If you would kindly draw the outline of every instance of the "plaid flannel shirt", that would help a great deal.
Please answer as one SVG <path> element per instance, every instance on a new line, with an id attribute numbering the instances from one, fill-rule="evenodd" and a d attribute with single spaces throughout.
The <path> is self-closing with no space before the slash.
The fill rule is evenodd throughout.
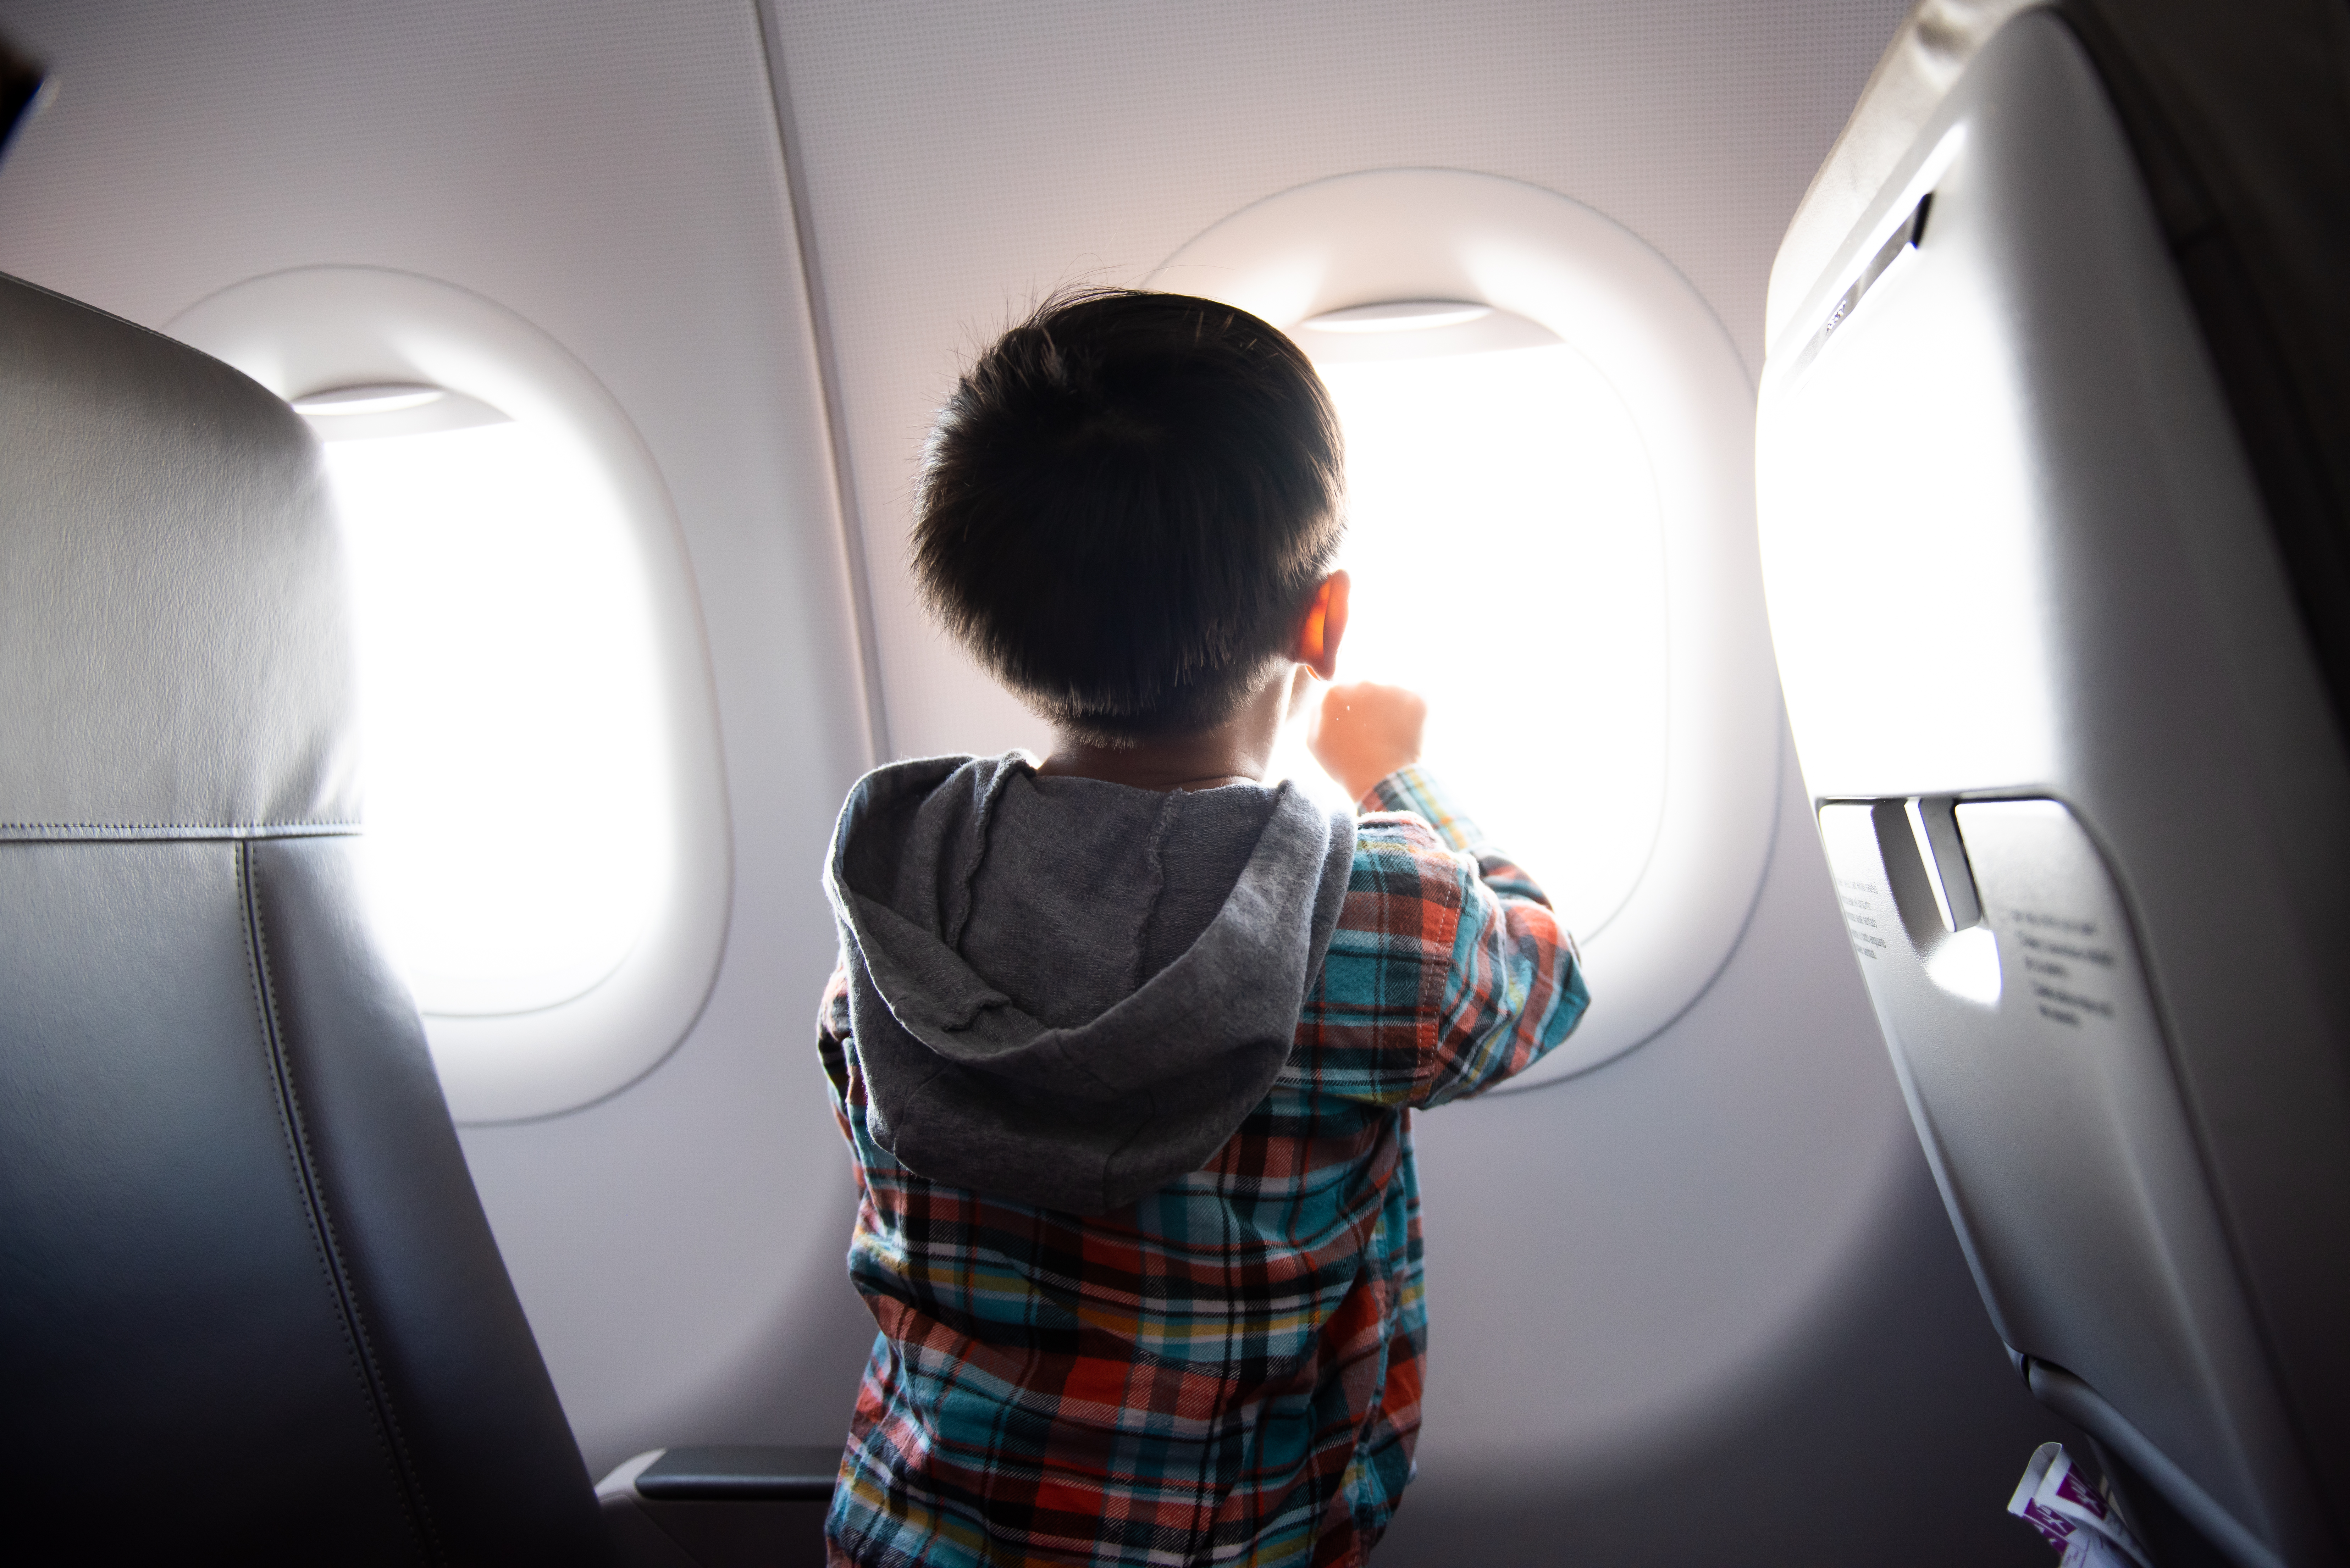
<path id="1" fill-rule="evenodd" d="M 819 1013 L 819 1046 L 861 1192 L 848 1268 L 880 1327 L 861 1386 L 827 1529 L 833 1562 L 863 1564 L 1319 1565 L 1360 1563 L 1387 1524 L 1412 1469 L 1426 1332 L 1418 1196 L 1408 1111 L 1476 1093 L 1529 1065 L 1567 1035 L 1588 1002 L 1575 948 L 1530 877 L 1484 846 L 1423 772 L 1405 768 L 1367 795 L 1343 913 L 1323 968 L 1304 1003 L 1294 1052 L 1272 1091 L 1205 1168 L 1127 1209 L 1082 1217 L 997 1199 L 920 1178 L 872 1141 L 850 1053 L 844 974 L 836 974 Z"/>

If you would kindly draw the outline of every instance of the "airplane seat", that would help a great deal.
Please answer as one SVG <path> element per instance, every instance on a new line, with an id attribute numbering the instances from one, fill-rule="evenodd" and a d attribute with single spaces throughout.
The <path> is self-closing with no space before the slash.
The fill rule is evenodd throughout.
<path id="1" fill-rule="evenodd" d="M 0 1473 L 7 1477 L 8 1539 L 49 1558 L 591 1564 L 611 1556 L 584 1465 L 475 1196 L 410 998 L 362 925 L 350 853 L 358 806 L 343 566 L 313 441 L 287 406 L 240 374 L 182 345 L 21 281 L 0 286 Z"/>
<path id="2" fill-rule="evenodd" d="M 1788 230 L 1772 280 L 1758 425 L 1758 496 L 1767 590 L 1789 716 L 1849 933 L 1918 1132 L 1991 1318 L 2035 1394 L 2089 1433 L 2156 1564 L 2310 1565 L 2350 1562 L 2350 12 L 2334 0 L 1927 0 L 1901 29 Z"/>

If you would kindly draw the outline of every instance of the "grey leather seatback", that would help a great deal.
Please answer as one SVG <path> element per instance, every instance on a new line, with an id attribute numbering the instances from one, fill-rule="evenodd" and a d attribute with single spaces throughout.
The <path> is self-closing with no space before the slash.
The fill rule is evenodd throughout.
<path id="1" fill-rule="evenodd" d="M 343 568 L 312 440 L 287 407 L 238 373 L 174 342 L 17 281 L 0 279 L 0 1474 L 12 1554 L 32 1542 L 39 1560 L 573 1563 L 607 1551 L 583 1466 L 476 1199 L 409 999 L 360 923 L 348 851 L 355 824 L 355 754 Z"/>
<path id="2" fill-rule="evenodd" d="M 1921 1137 L 1994 1322 L 2036 1393 L 2095 1436 L 2162 1563 L 2338 1563 L 2350 1547 L 2350 11 L 2333 0 L 2085 0 L 2054 6 L 1940 0 L 1905 27 L 1782 249 L 1757 435 L 1766 583 L 1791 722 L 1853 940 Z"/>

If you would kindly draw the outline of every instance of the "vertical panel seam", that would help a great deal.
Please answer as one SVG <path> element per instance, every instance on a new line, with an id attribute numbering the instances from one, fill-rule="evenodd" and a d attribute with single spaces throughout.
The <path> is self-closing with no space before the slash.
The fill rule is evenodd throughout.
<path id="1" fill-rule="evenodd" d="M 267 956 L 251 842 L 240 842 L 237 850 L 238 878 L 245 919 L 248 964 L 282 1130 L 301 1192 L 322 1272 L 334 1296 L 352 1371 L 367 1397 L 380 1449 L 400 1500 L 402 1511 L 425 1558 L 435 1563 L 448 1562 L 425 1504 L 421 1482 L 400 1431 L 328 1210 L 287 1055 Z"/>
<path id="2" fill-rule="evenodd" d="M 823 418 L 833 470 L 834 489 L 848 584 L 871 765 L 878 765 L 892 756 L 882 683 L 873 595 L 847 426 L 845 393 L 817 244 L 813 207 L 774 0 L 756 0 L 753 10 L 763 45 L 799 266 L 803 296 L 817 365 Z"/>

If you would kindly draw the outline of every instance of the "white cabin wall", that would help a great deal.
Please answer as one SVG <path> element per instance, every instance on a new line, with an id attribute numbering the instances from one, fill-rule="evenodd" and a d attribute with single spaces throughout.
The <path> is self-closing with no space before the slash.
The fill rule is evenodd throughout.
<path id="1" fill-rule="evenodd" d="M 1197 234 L 1254 201 L 1331 174 L 1388 167 L 1452 167 L 1520 179 L 1586 202 L 1648 241 L 1707 297 L 1752 369 L 1760 370 L 1763 288 L 1784 224 L 1907 5 L 1900 0 L 1647 0 L 1633 4 L 1451 3 L 1274 4 L 1247 0 L 1166 5 L 1060 0 L 960 5 L 930 0 L 771 0 L 840 369 L 893 748 L 904 754 L 998 749 L 1040 739 L 1037 724 L 928 626 L 913 596 L 904 554 L 910 480 L 921 437 L 961 359 L 1053 287 L 1068 283 L 1138 284 Z"/>

